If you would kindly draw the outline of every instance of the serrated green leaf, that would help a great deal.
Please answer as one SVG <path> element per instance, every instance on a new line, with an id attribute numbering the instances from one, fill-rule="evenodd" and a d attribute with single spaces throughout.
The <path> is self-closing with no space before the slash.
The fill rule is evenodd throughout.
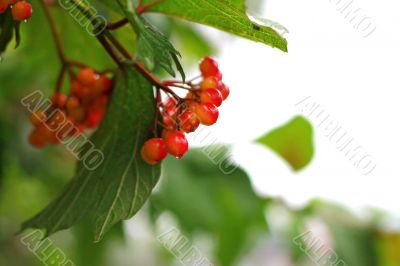
<path id="1" fill-rule="evenodd" d="M 165 36 L 141 16 L 134 12 L 132 12 L 121 4 L 121 8 L 125 14 L 138 37 L 137 42 L 137 54 L 138 60 L 142 61 L 151 68 L 158 66 L 167 71 L 170 75 L 175 76 L 175 71 L 173 67 L 174 63 L 181 75 L 183 80 L 185 79 L 185 74 L 179 60 L 181 55 L 173 46 Z M 123 0 L 119 0 L 120 3 Z"/>
<path id="2" fill-rule="evenodd" d="M 311 124 L 304 118 L 300 116 L 298 116 L 286 124 L 272 131 L 258 139 L 256 142 L 261 144 L 273 150 L 289 163 L 294 170 L 298 171 L 308 165 L 312 159 L 314 154 L 313 137 L 313 129 Z"/>
<path id="3" fill-rule="evenodd" d="M 277 31 L 270 27 L 258 24 L 250 20 L 246 13 L 244 2 L 244 0 L 236 0 L 232 2 L 227 0 L 165 0 L 151 7 L 150 11 L 157 12 L 173 16 L 190 21 L 210 26 L 254 41 L 263 43 L 287 52 L 287 41 Z M 145 0 L 144 5 L 152 2 L 155 0 Z"/>
<path id="4" fill-rule="evenodd" d="M 91 172 L 82 162 L 78 163 L 76 174 L 60 196 L 37 215 L 23 224 L 22 229 L 31 228 L 45 229 L 48 235 L 63 229 L 66 229 L 80 222 L 84 219 L 89 219 L 94 229 L 95 241 L 100 241 L 110 227 L 121 220 L 131 218 L 144 204 L 158 181 L 160 173 L 160 166 L 150 166 L 141 160 L 140 149 L 147 136 L 148 130 L 153 120 L 154 104 L 152 85 L 137 72 L 133 66 L 126 65 L 117 78 L 117 84 L 106 117 L 98 130 L 91 139 L 96 149 L 100 149 L 105 158 L 100 166 Z"/>

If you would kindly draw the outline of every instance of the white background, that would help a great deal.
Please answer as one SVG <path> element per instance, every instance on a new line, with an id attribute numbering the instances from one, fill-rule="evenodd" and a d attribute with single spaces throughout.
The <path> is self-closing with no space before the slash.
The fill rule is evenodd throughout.
<path id="1" fill-rule="evenodd" d="M 337 8 L 343 5 L 339 0 L 269 0 L 263 8 L 250 10 L 254 14 L 276 21 L 288 28 L 289 54 L 284 53 L 261 44 L 238 38 L 206 28 L 200 28 L 220 49 L 219 59 L 225 82 L 231 86 L 231 96 L 221 109 L 220 122 L 209 130 L 221 142 L 235 144 L 235 158 L 249 173 L 257 190 L 263 195 L 281 196 L 293 206 L 300 206 L 313 198 L 321 198 L 341 203 L 358 211 L 366 207 L 375 207 L 386 210 L 393 215 L 400 215 L 399 194 L 399 127 L 399 74 L 400 51 L 399 18 L 400 2 L 393 0 L 374 1 L 370 0 L 354 1 L 353 7 L 359 7 L 363 13 L 372 18 L 377 30 L 365 39 L 365 33 L 356 30 L 353 26 Z M 285 123 L 301 112 L 294 105 L 308 96 L 313 97 L 362 147 L 365 151 L 374 157 L 377 163 L 377 169 L 369 176 L 362 175 L 334 145 L 315 127 L 315 158 L 307 168 L 299 173 L 294 173 L 283 161 L 270 151 L 249 143 L 270 130 Z"/>

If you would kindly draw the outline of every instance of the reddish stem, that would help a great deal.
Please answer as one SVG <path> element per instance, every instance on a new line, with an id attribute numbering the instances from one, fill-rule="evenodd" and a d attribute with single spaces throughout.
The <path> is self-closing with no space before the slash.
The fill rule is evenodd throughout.
<path id="1" fill-rule="evenodd" d="M 154 1 L 144 5 L 143 6 L 142 1 L 140 1 L 138 7 L 137 6 L 136 11 L 138 14 L 142 14 L 146 12 L 152 7 L 160 3 L 165 0 L 156 0 Z"/>
<path id="2" fill-rule="evenodd" d="M 115 30 L 120 28 L 124 26 L 129 23 L 129 20 L 126 18 L 124 18 L 116 22 L 112 23 L 108 23 L 106 29 L 109 30 Z"/>

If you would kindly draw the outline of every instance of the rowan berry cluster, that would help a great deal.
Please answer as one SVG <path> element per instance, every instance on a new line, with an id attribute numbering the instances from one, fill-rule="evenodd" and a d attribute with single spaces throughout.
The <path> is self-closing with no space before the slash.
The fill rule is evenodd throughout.
<path id="1" fill-rule="evenodd" d="M 205 57 L 200 64 L 201 78 L 203 79 L 198 83 L 193 83 L 196 79 L 188 82 L 172 81 L 167 81 L 163 82 L 164 87 L 163 91 L 170 95 L 165 101 L 158 103 L 158 111 L 161 115 L 160 123 L 163 128 L 161 138 L 156 137 L 150 139 L 145 142 L 141 150 L 141 155 L 144 161 L 151 165 L 155 165 L 163 160 L 167 157 L 168 153 L 179 159 L 182 158 L 187 151 L 189 146 L 185 133 L 190 133 L 195 131 L 200 125 L 211 126 L 217 122 L 219 115 L 218 107 L 228 98 L 230 92 L 229 87 L 222 82 L 222 74 L 216 61 L 210 57 Z M 188 91 L 187 95 L 181 99 L 171 88 L 180 88 Z"/>
<path id="2" fill-rule="evenodd" d="M 110 94 L 113 88 L 113 83 L 111 79 L 105 75 L 97 73 L 92 68 L 82 68 L 77 75 L 74 75 L 70 83 L 70 93 L 68 96 L 60 92 L 56 92 L 51 98 L 51 105 L 48 110 L 35 112 L 31 117 L 31 122 L 35 128 L 29 137 L 29 143 L 35 147 L 40 148 L 48 144 L 57 144 L 66 138 L 75 136 L 80 134 L 86 129 L 93 129 L 97 128 L 103 118 L 107 108 Z"/>
<path id="3" fill-rule="evenodd" d="M 15 0 L 0 0 L 0 14 L 4 13 L 9 7 L 11 8 L 11 12 L 14 19 L 14 20 L 19 21 L 25 21 L 31 18 L 33 10 L 32 11 L 32 6 L 29 2 L 25 1 Z"/>

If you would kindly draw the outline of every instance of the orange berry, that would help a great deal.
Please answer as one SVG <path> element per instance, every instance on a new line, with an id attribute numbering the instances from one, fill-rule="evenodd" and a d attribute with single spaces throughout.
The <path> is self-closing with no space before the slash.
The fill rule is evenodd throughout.
<path id="1" fill-rule="evenodd" d="M 68 97 L 62 93 L 58 92 L 51 96 L 51 98 L 50 99 L 54 106 L 56 106 L 58 108 L 64 108 L 66 103 L 68 99 Z"/>
<path id="2" fill-rule="evenodd" d="M 201 86 L 200 84 L 202 90 L 211 89 L 217 89 L 218 87 L 219 81 L 216 77 L 212 76 L 206 78 L 201 82 Z"/>
<path id="3" fill-rule="evenodd" d="M 44 122 L 45 122 L 46 118 L 47 117 L 45 112 L 40 111 L 33 113 L 30 118 L 31 125 L 38 126 Z"/>
<path id="4" fill-rule="evenodd" d="M 80 70 L 77 75 L 77 79 L 82 85 L 86 86 L 90 86 L 94 85 L 94 84 L 98 78 L 98 76 L 95 71 L 91 68 L 87 67 Z"/>

